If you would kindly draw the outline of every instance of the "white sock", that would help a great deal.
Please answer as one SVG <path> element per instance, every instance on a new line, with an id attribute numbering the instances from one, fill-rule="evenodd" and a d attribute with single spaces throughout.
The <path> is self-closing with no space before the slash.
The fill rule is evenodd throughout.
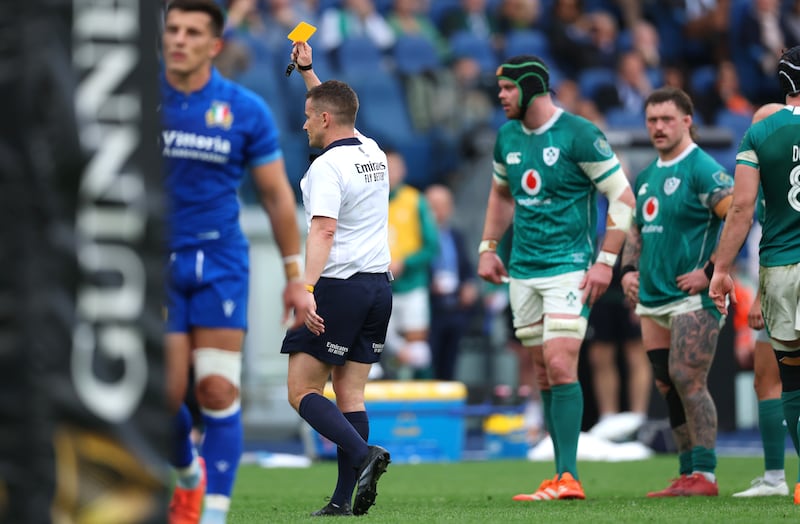
<path id="1" fill-rule="evenodd" d="M 698 474 L 698 473 L 702 475 L 710 482 L 716 482 L 716 478 L 714 473 L 708 472 L 698 471 L 694 471 L 693 474 Z"/>
<path id="2" fill-rule="evenodd" d="M 180 487 L 186 489 L 193 489 L 199 485 L 201 478 L 201 468 L 197 456 L 195 456 L 191 463 L 186 468 L 176 468 L 176 484 Z"/>
<path id="3" fill-rule="evenodd" d="M 769 484 L 774 485 L 780 484 L 785 482 L 785 474 L 784 470 L 766 470 L 764 476 L 765 481 Z"/>

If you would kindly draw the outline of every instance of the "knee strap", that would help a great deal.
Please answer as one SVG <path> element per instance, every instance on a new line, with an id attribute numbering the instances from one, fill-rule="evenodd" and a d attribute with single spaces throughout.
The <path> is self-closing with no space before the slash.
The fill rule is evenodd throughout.
<path id="1" fill-rule="evenodd" d="M 541 346 L 543 342 L 544 327 L 542 323 L 522 327 L 515 329 L 515 335 L 525 347 Z"/>
<path id="2" fill-rule="evenodd" d="M 775 351 L 778 362 L 779 372 L 782 383 L 782 391 L 787 393 L 800 390 L 800 351 L 787 352 L 783 351 Z"/>
<path id="3" fill-rule="evenodd" d="M 664 396 L 667 404 L 670 425 L 673 429 L 686 423 L 686 418 L 684 409 L 681 398 L 677 392 L 669 374 L 669 349 L 662 348 L 648 351 L 647 354 L 652 366 L 654 379 L 661 381 L 668 388 L 667 392 Z"/>

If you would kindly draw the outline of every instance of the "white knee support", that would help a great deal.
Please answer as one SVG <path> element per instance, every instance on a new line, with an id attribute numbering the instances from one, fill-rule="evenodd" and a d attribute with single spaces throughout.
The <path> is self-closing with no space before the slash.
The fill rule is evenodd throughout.
<path id="1" fill-rule="evenodd" d="M 239 390 L 241 381 L 242 354 L 238 352 L 222 350 L 213 348 L 199 348 L 194 351 L 194 359 L 195 379 L 197 383 L 205 378 L 213 375 L 220 376 L 233 385 Z M 231 405 L 224 409 L 213 410 L 201 407 L 201 411 L 208 416 L 216 418 L 224 418 L 237 412 L 240 408 L 241 401 L 238 396 Z"/>
<path id="2" fill-rule="evenodd" d="M 544 341 L 551 340 L 557 338 L 570 338 L 582 340 L 584 338 L 587 327 L 587 320 L 581 316 L 570 318 L 553 318 L 549 316 L 545 316 L 544 325 Z"/>
<path id="3" fill-rule="evenodd" d="M 195 378 L 197 382 L 211 375 L 217 375 L 222 377 L 239 389 L 241 382 L 241 372 L 242 354 L 239 352 L 229 351 L 212 348 L 199 348 L 194 351 L 194 358 Z"/>
<path id="4" fill-rule="evenodd" d="M 518 328 L 515 331 L 515 335 L 522 343 L 526 347 L 539 346 L 543 344 L 543 339 L 544 327 L 542 323 L 531 325 Z"/>

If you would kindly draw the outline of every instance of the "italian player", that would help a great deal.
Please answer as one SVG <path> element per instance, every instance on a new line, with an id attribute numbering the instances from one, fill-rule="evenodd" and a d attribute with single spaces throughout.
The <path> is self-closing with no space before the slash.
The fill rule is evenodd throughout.
<path id="1" fill-rule="evenodd" d="M 214 0 L 174 0 L 168 4 L 163 39 L 164 73 L 161 79 L 162 150 L 165 163 L 169 213 L 169 265 L 168 270 L 166 347 L 168 371 L 167 386 L 170 405 L 176 412 L 176 443 L 173 463 L 178 474 L 170 510 L 171 524 L 197 523 L 204 504 L 203 523 L 225 523 L 243 444 L 243 435 L 239 393 L 243 339 L 246 331 L 249 280 L 248 243 L 239 225 L 238 186 L 248 171 L 252 175 L 271 223 L 273 233 L 284 260 L 287 283 L 283 296 L 285 321 L 291 309 L 305 311 L 309 298 L 301 280 L 300 241 L 294 194 L 288 182 L 274 118 L 265 103 L 254 94 L 222 77 L 211 63 L 222 47 L 223 14 Z M 207 467 L 207 490 L 202 465 L 189 438 L 192 420 L 183 401 L 191 362 L 193 366 L 197 397 L 205 431 L 201 453 Z M 294 318 L 297 326 L 304 320 L 301 313 Z"/>

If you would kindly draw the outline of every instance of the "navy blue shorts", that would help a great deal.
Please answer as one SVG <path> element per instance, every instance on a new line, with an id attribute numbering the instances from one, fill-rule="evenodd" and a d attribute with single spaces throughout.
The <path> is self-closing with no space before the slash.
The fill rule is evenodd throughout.
<path id="1" fill-rule="evenodd" d="M 249 264 L 247 247 L 229 247 L 222 248 L 188 249 L 171 253 L 167 270 L 166 309 L 167 332 L 187 333 L 194 327 L 246 329 L 249 285 Z"/>
<path id="2" fill-rule="evenodd" d="M 281 353 L 304 352 L 323 362 L 337 366 L 344 365 L 348 360 L 363 363 L 374 363 L 379 361 L 385 343 L 387 328 L 392 308 L 392 290 L 387 273 L 358 273 L 347 279 L 321 278 L 315 286 L 314 295 L 317 306 L 317 313 L 324 319 L 325 331 L 321 336 L 314 335 L 304 326 L 288 331 L 282 343 Z"/>

